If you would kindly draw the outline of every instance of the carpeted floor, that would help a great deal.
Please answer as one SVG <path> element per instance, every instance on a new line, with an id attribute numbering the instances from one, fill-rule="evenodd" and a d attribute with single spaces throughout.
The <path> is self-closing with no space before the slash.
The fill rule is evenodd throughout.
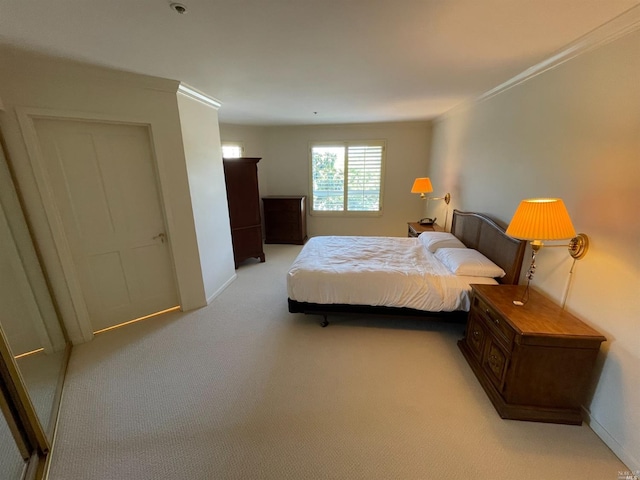
<path id="1" fill-rule="evenodd" d="M 333 318 L 329 328 L 319 328 L 317 317 L 287 313 L 285 272 L 301 247 L 282 245 L 266 245 L 267 263 L 248 263 L 238 268 L 238 278 L 209 306 L 194 312 L 170 314 L 102 334 L 73 350 L 65 384 L 57 436 L 49 478 L 53 480 L 270 479 L 278 480 L 329 479 L 425 479 L 614 480 L 625 467 L 587 426 L 571 426 L 500 420 L 455 344 L 463 333 L 463 326 L 430 321 L 375 318 Z"/>

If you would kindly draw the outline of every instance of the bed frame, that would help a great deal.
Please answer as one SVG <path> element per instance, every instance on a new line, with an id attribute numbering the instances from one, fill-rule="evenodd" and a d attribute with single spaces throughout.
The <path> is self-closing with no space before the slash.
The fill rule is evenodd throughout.
<path id="1" fill-rule="evenodd" d="M 500 267 L 507 273 L 504 277 L 496 279 L 500 284 L 518 284 L 522 264 L 526 246 L 526 241 L 518 240 L 506 235 L 505 230 L 489 217 L 479 213 L 465 212 L 454 209 L 452 223 L 451 232 L 469 248 L 478 250 Z M 407 308 L 359 305 L 337 304 L 320 304 L 296 301 L 288 299 L 289 312 L 322 315 L 324 320 L 320 324 L 325 328 L 329 323 L 326 317 L 330 314 L 363 314 L 367 315 L 434 318 L 456 321 L 466 321 L 468 312 L 463 311 L 445 312 L 429 312 Z"/>

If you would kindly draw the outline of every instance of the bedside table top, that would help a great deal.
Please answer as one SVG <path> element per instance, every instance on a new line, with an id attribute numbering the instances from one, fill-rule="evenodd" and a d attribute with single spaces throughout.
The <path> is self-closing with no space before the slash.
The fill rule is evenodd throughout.
<path id="1" fill-rule="evenodd" d="M 422 225 L 418 222 L 407 222 L 410 229 L 417 234 L 427 231 L 443 231 L 443 227 L 436 224 L 426 225 Z"/>
<path id="2" fill-rule="evenodd" d="M 524 306 L 513 305 L 513 301 L 521 298 L 525 289 L 525 285 L 491 285 L 471 284 L 472 290 L 493 307 L 522 335 L 547 336 L 589 337 L 594 340 L 604 341 L 607 339 L 597 331 L 567 311 L 539 292 L 531 288 L 529 290 L 529 300 Z"/>

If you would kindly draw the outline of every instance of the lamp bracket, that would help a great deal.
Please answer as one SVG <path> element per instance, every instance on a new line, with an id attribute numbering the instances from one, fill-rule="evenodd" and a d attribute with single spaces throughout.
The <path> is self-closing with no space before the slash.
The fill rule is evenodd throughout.
<path id="1" fill-rule="evenodd" d="M 543 246 L 547 248 L 560 247 L 567 247 L 570 255 L 575 259 L 580 259 L 585 256 L 589 248 L 589 240 L 587 234 L 579 233 L 566 244 L 549 245 L 537 240 L 530 242 L 533 250 L 536 251 L 540 250 Z"/>
<path id="2" fill-rule="evenodd" d="M 428 201 L 429 200 L 444 200 L 447 205 L 449 204 L 451 200 L 451 196 L 450 193 L 446 193 L 443 197 L 426 197 Z M 421 198 L 425 198 L 423 195 L 425 194 L 422 194 Z"/>
<path id="3" fill-rule="evenodd" d="M 568 246 L 569 254 L 575 259 L 579 259 L 583 258 L 586 254 L 589 248 L 589 240 L 587 235 L 582 233 L 578 233 L 575 237 L 571 239 Z"/>

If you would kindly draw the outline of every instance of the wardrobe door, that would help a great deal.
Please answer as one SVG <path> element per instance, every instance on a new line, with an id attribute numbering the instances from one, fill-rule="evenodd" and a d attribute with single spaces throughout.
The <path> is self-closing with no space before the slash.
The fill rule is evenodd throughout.
<path id="1" fill-rule="evenodd" d="M 258 258 L 261 262 L 265 262 L 262 240 L 262 231 L 260 209 L 260 200 L 258 187 L 257 164 L 260 158 L 240 157 L 242 158 L 223 159 L 231 230 L 234 254 L 235 265 L 237 269 L 240 263 L 249 258 Z"/>

